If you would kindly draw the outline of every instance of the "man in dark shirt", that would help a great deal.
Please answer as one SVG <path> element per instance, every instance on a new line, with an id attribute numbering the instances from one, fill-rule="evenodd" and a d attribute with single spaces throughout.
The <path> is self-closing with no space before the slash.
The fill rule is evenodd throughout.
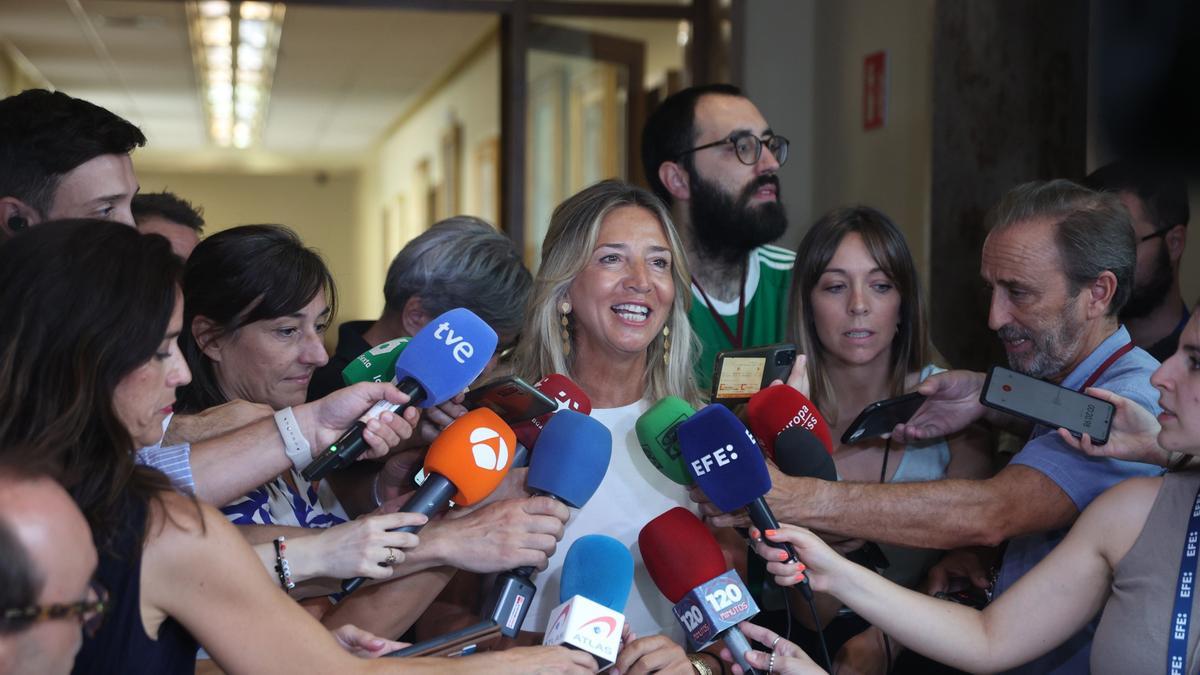
<path id="1" fill-rule="evenodd" d="M 1115 192 L 1130 212 L 1137 241 L 1137 262 L 1132 296 L 1121 312 L 1120 318 L 1137 344 L 1161 362 L 1175 352 L 1179 336 L 1189 317 L 1188 308 L 1180 293 L 1179 269 L 1186 242 L 1189 207 L 1186 185 L 1182 177 L 1160 167 L 1145 163 L 1123 160 L 1101 167 L 1087 177 L 1086 184 L 1094 189 Z"/>

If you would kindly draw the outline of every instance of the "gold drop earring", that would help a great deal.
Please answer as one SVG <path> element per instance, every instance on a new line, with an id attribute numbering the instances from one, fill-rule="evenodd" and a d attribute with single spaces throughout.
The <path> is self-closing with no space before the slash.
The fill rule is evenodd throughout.
<path id="1" fill-rule="evenodd" d="M 569 328 L 569 315 L 572 311 L 572 307 L 569 301 L 564 300 L 560 306 L 561 318 L 560 316 L 561 330 L 560 334 L 562 341 L 562 348 L 564 356 L 569 355 L 571 348 Z"/>

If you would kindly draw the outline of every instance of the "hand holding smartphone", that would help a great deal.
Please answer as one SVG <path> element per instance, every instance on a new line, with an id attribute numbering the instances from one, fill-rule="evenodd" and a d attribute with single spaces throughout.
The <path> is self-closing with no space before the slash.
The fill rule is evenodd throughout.
<path id="1" fill-rule="evenodd" d="M 979 400 L 982 404 L 1052 428 L 1064 428 L 1078 439 L 1086 432 L 1094 445 L 1104 445 L 1108 439 L 1115 409 L 1110 402 L 1016 372 L 1004 367 L 994 366 L 989 372 Z"/>
<path id="2" fill-rule="evenodd" d="M 779 344 L 748 349 L 726 350 L 718 353 L 715 361 L 712 381 L 711 402 L 729 405 L 746 402 L 755 394 L 775 380 L 783 380 L 787 378 L 796 359 L 796 347 L 792 344 Z"/>

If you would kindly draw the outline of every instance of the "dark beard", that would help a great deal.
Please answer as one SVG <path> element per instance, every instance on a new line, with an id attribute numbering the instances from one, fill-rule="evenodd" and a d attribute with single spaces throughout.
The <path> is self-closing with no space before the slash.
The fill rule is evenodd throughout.
<path id="1" fill-rule="evenodd" d="M 785 233 L 787 226 L 786 214 L 782 204 L 778 178 L 773 174 L 762 175 L 750 183 L 736 200 L 715 184 L 702 179 L 692 167 L 689 171 L 691 185 L 690 216 L 696 243 L 704 257 L 722 260 L 727 263 L 741 262 L 752 249 L 774 241 Z M 776 201 L 752 207 L 749 203 L 755 192 L 764 185 L 774 185 L 776 189 Z"/>
<path id="2" fill-rule="evenodd" d="M 1173 275 L 1165 242 L 1160 241 L 1158 252 L 1154 263 L 1152 275 L 1147 279 L 1135 279 L 1132 293 L 1128 301 L 1118 314 L 1122 320 L 1143 318 L 1162 305 L 1171 289 L 1173 282 Z"/>

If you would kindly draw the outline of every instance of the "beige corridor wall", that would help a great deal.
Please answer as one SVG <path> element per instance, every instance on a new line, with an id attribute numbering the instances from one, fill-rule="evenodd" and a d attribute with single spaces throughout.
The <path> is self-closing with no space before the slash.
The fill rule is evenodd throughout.
<path id="1" fill-rule="evenodd" d="M 255 223 L 279 223 L 294 229 L 306 244 L 318 250 L 329 266 L 338 286 L 340 303 L 339 317 L 366 317 L 375 307 L 381 288 L 365 286 L 355 241 L 356 237 L 358 173 L 353 172 L 335 173 L 320 181 L 314 173 L 269 175 L 175 173 L 139 171 L 138 176 L 142 192 L 171 191 L 203 208 L 207 224 L 204 234 L 209 235 L 236 225 Z"/>
<path id="2" fill-rule="evenodd" d="M 404 115 L 400 124 L 391 130 L 374 152 L 365 159 L 358 199 L 359 207 L 356 249 L 360 264 L 358 281 L 373 291 L 372 302 L 363 306 L 366 314 L 360 317 L 343 314 L 344 319 L 374 317 L 382 310 L 383 302 L 381 292 L 387 265 L 400 247 L 432 225 L 432 217 L 423 207 L 425 185 L 418 175 L 418 164 L 428 161 L 430 184 L 442 184 L 444 176 L 441 145 L 444 132 L 455 122 L 462 128 L 459 158 L 461 183 L 459 194 L 460 213 L 478 215 L 476 207 L 481 189 L 474 167 L 476 154 L 484 143 L 499 138 L 500 120 L 499 45 L 494 32 L 421 104 Z"/>

